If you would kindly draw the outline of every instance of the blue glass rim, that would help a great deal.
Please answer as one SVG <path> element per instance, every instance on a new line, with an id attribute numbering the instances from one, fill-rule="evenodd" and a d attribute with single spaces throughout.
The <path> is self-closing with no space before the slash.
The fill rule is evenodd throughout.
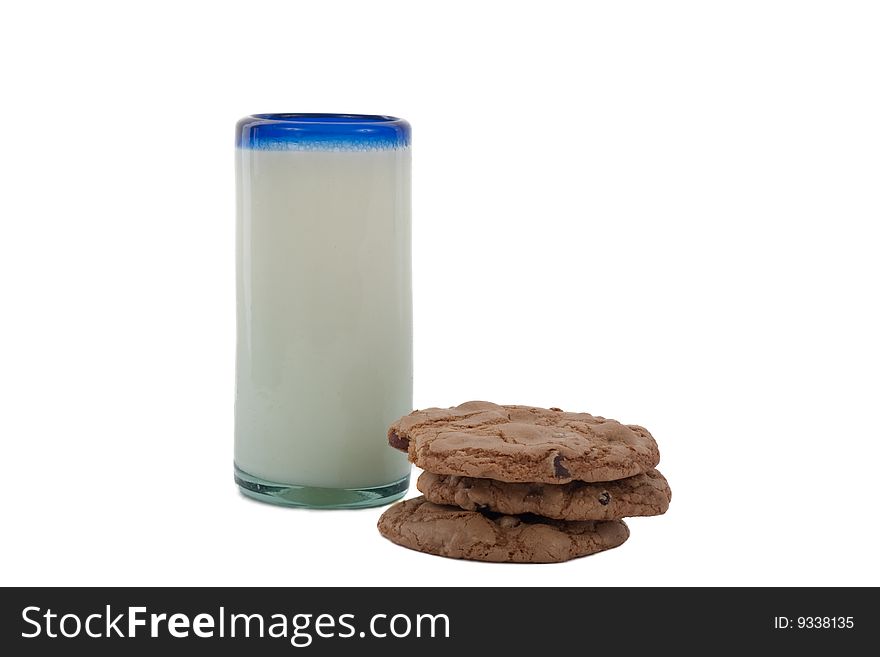
<path id="1" fill-rule="evenodd" d="M 263 150 L 375 150 L 404 148 L 410 145 L 411 131 L 409 123 L 397 117 L 381 115 L 318 113 L 266 113 L 251 115 L 240 120 L 236 127 L 236 144 L 239 148 Z"/>

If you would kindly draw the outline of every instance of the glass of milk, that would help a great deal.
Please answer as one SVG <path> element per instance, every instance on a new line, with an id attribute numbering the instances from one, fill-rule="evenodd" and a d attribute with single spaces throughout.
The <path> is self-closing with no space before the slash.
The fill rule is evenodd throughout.
<path id="1" fill-rule="evenodd" d="M 412 411 L 412 355 L 410 127 L 406 121 L 389 116 L 328 114 L 259 114 L 243 118 L 237 125 L 237 341 L 235 419 L 235 481 L 246 496 L 283 505 L 328 508 L 348 508 L 384 505 L 403 496 L 408 489 L 410 466 L 405 455 L 387 445 L 386 428 L 397 418 Z"/>

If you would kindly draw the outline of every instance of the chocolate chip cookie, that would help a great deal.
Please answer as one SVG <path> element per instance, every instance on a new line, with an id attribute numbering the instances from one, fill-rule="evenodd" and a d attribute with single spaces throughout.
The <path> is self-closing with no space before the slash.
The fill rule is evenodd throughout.
<path id="1" fill-rule="evenodd" d="M 645 473 L 656 466 L 660 457 L 657 445 L 650 433 L 639 425 L 629 425 L 585 413 L 564 412 L 560 409 L 513 405 L 504 406 L 482 401 L 472 401 L 450 409 L 432 408 L 413 412 L 394 423 L 388 431 L 389 445 L 408 453 L 414 464 L 432 473 L 492 479 L 508 482 L 563 484 L 573 481 L 602 482 L 617 480 Z"/>
<path id="2" fill-rule="evenodd" d="M 457 506 L 463 509 L 475 511 L 488 511 L 511 515 L 528 513 L 561 520 L 608 520 L 636 516 L 651 516 L 665 514 L 671 500 L 671 491 L 667 481 L 658 470 L 650 470 L 644 474 L 609 482 L 591 483 L 576 481 L 567 484 L 511 483 L 488 479 L 435 474 L 428 472 L 421 473 L 416 485 L 427 500 L 436 504 Z"/>
<path id="3" fill-rule="evenodd" d="M 392 505 L 380 518 L 378 525 L 380 533 L 393 542 L 417 551 L 454 558 L 496 562 L 542 563 L 560 562 L 617 547 L 627 540 L 630 531 L 622 520 L 600 521 L 568 521 L 554 520 L 532 515 L 515 516 L 465 510 L 456 507 L 433 504 L 421 496 Z"/>

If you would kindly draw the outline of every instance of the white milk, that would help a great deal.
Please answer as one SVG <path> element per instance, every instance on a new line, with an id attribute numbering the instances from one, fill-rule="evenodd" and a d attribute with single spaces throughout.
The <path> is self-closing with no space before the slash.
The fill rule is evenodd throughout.
<path id="1" fill-rule="evenodd" d="M 235 437 L 236 466 L 250 474 L 276 483 L 335 488 L 358 488 L 384 485 L 404 477 L 411 469 L 404 454 L 387 446 L 387 425 L 412 409 L 412 353 L 409 148 L 362 150 L 266 150 L 238 148 L 237 286 L 238 302 Z"/>

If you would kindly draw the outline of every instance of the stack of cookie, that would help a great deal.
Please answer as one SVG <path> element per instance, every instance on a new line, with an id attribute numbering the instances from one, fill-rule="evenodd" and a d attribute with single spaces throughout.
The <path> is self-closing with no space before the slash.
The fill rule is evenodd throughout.
<path id="1" fill-rule="evenodd" d="M 564 561 L 619 546 L 630 536 L 622 517 L 660 515 L 666 511 L 672 495 L 668 483 L 655 468 L 660 459 L 657 444 L 646 429 L 586 414 L 524 406 L 503 406 L 475 400 L 450 409 L 432 408 L 411 413 L 394 423 L 387 434 L 391 446 L 407 452 L 411 461 L 424 470 L 416 485 L 424 495 L 392 505 L 379 519 L 379 531 L 392 542 L 415 550 L 448 557 L 486 561 L 539 563 Z"/>

